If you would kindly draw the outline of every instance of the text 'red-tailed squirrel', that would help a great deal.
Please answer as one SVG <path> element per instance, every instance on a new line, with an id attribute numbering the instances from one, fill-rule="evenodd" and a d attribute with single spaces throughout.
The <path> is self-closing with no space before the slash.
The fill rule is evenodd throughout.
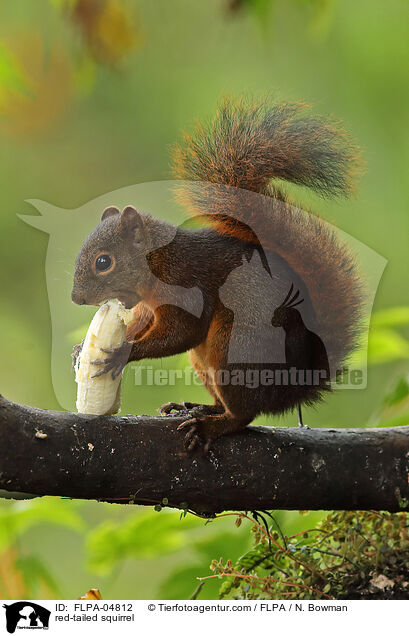
<path id="1" fill-rule="evenodd" d="M 101 222 L 85 240 L 76 261 L 72 298 L 75 303 L 96 305 L 115 297 L 134 310 L 135 319 L 128 331 L 128 343 L 107 355 L 97 372 L 118 374 L 128 361 L 171 356 L 188 350 L 193 367 L 215 401 L 210 405 L 168 403 L 162 407 L 162 413 L 186 409 L 186 420 L 180 427 L 185 433 L 185 447 L 190 450 L 203 443 L 206 452 L 214 439 L 244 428 L 259 414 L 277 414 L 315 402 L 330 388 L 330 381 L 355 344 L 359 329 L 362 299 L 361 285 L 352 253 L 322 220 L 291 205 L 276 179 L 310 187 L 323 196 L 349 195 L 358 163 L 356 153 L 343 132 L 326 120 L 306 114 L 304 105 L 252 103 L 242 100 L 225 100 L 211 123 L 199 127 L 174 150 L 173 165 L 178 199 L 194 218 L 183 227 L 175 227 L 128 206 L 122 212 L 114 206 L 103 211 Z M 189 311 L 169 290 L 200 290 L 200 311 Z"/>

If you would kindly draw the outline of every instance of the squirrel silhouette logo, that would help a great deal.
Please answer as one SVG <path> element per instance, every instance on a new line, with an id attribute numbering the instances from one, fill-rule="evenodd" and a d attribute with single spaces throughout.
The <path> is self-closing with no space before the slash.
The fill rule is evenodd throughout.
<path id="1" fill-rule="evenodd" d="M 47 609 L 38 604 L 27 601 L 20 601 L 10 604 L 4 604 L 6 615 L 6 624 L 7 632 L 13 634 L 16 629 L 48 629 L 51 612 Z"/>

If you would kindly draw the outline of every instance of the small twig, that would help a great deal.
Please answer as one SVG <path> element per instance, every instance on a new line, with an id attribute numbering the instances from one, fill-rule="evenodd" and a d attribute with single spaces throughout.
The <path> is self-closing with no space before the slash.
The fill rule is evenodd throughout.
<path id="1" fill-rule="evenodd" d="M 205 581 L 201 581 L 192 594 L 189 598 L 189 600 L 196 600 L 198 597 L 202 589 L 205 584 Z"/>

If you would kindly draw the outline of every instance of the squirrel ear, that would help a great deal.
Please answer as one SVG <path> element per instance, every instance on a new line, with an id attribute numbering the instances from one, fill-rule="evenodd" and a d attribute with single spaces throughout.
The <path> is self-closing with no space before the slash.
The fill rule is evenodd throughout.
<path id="1" fill-rule="evenodd" d="M 121 214 L 121 224 L 126 231 L 127 232 L 135 232 L 143 227 L 142 219 L 140 213 L 132 206 L 128 206 L 124 208 Z"/>
<path id="2" fill-rule="evenodd" d="M 120 214 L 120 210 L 116 207 L 114 206 L 110 206 L 104 209 L 101 217 L 101 221 L 105 220 L 106 218 Z"/>

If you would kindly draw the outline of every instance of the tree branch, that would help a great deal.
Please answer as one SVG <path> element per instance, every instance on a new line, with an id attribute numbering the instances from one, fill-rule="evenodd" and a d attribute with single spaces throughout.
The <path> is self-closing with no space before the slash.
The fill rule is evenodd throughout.
<path id="1" fill-rule="evenodd" d="M 318 509 L 370 509 L 396 511 L 404 508 L 409 500 L 409 427 L 370 429 L 322 429 L 274 428 L 251 426 L 239 434 L 217 440 L 206 458 L 199 451 L 190 456 L 184 452 L 182 434 L 175 429 L 184 417 L 125 416 L 121 417 L 93 416 L 42 410 L 17 404 L 0 397 L 0 488 L 14 492 L 103 500 L 124 503 L 131 501 L 145 505 L 160 503 L 165 498 L 170 506 L 187 508 L 207 517 L 224 510 Z"/>

